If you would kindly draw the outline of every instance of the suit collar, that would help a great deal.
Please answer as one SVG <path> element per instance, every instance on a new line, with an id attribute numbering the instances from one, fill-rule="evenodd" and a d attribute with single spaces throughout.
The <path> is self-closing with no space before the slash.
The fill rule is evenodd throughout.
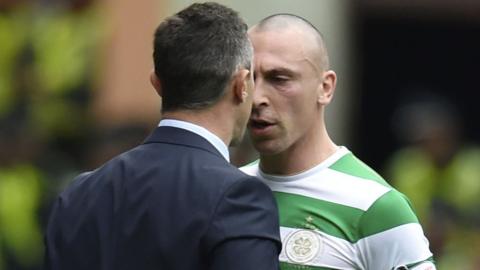
<path id="1" fill-rule="evenodd" d="M 157 143 L 163 143 L 183 145 L 187 146 L 201 149 L 207 151 L 220 157 L 223 159 L 225 159 L 221 153 L 207 140 L 199 135 L 187 130 L 179 128 L 167 126 L 158 127 L 145 139 L 144 144 Z"/>
<path id="2" fill-rule="evenodd" d="M 175 119 L 162 119 L 159 124 L 159 126 L 168 126 L 175 127 L 187 130 L 199 135 L 211 143 L 223 156 L 229 162 L 229 152 L 228 147 L 218 136 L 202 126 L 195 124 L 191 122 Z"/>

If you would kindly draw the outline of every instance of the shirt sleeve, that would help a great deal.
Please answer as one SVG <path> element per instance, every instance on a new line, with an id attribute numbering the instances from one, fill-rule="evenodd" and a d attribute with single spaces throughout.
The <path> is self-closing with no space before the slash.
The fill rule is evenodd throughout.
<path id="1" fill-rule="evenodd" d="M 211 269 L 241 269 L 246 270 L 251 269 L 278 270 L 278 258 L 281 248 L 277 207 L 271 191 L 265 185 L 255 178 L 249 177 L 234 184 L 227 190 L 217 206 L 205 239 L 207 248 L 210 252 L 209 256 Z"/>
<path id="2" fill-rule="evenodd" d="M 361 237 L 357 245 L 360 258 L 360 263 L 364 269 L 372 270 L 401 269 L 402 265 L 406 269 L 425 269 L 434 270 L 436 266 L 431 262 L 432 254 L 429 249 L 429 243 L 406 197 L 396 190 L 391 190 L 378 199 L 363 215 L 359 224 Z"/>

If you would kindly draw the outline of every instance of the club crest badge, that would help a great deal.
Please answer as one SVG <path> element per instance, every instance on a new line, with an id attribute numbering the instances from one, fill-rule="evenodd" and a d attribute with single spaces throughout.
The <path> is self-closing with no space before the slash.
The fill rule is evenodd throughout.
<path id="1" fill-rule="evenodd" d="M 300 264 L 305 264 L 313 260 L 321 250 L 322 244 L 321 239 L 319 234 L 314 231 L 310 230 L 299 230 L 289 234 L 285 242 L 285 253 L 289 260 L 295 263 Z"/>

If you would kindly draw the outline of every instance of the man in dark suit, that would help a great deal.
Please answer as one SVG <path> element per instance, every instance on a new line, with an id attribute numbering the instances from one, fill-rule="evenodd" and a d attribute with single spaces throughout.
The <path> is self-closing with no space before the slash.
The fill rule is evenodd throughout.
<path id="1" fill-rule="evenodd" d="M 162 119 L 158 127 L 143 144 L 113 159 L 94 171 L 82 174 L 60 195 L 53 208 L 46 234 L 46 269 L 85 270 L 159 269 L 170 270 L 182 269 L 261 270 L 278 269 L 278 255 L 280 251 L 279 229 L 276 205 L 269 189 L 255 178 L 246 175 L 228 163 L 228 145 L 236 144 L 242 138 L 252 105 L 253 77 L 251 67 L 253 49 L 247 37 L 247 27 L 235 11 L 215 3 L 194 4 L 165 20 L 156 30 L 154 44 L 154 71 L 151 75 L 152 84 L 162 97 Z"/>

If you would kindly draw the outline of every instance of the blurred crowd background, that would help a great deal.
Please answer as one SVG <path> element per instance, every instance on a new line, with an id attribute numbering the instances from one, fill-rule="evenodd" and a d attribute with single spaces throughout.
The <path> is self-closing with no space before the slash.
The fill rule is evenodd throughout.
<path id="1" fill-rule="evenodd" d="M 224 0 L 218 1 L 238 10 L 250 25 L 270 14 L 280 12 L 294 13 L 309 19 L 324 33 L 333 66 L 340 78 L 334 102 L 327 108 L 327 123 L 334 141 L 350 148 L 357 156 L 383 175 L 390 183 L 409 197 L 428 236 L 439 269 L 480 269 L 480 141 L 478 64 L 480 60 L 480 1 L 329 0 L 275 1 Z M 0 270 L 41 270 L 43 247 L 43 234 L 52 200 L 79 172 L 93 169 L 117 154 L 142 142 L 159 120 L 160 100 L 149 85 L 148 77 L 153 65 L 151 61 L 153 31 L 162 18 L 193 2 L 184 0 L 0 0 Z M 231 151 L 233 164 L 242 165 L 254 159 L 256 155 L 246 139 L 243 146 Z"/>

